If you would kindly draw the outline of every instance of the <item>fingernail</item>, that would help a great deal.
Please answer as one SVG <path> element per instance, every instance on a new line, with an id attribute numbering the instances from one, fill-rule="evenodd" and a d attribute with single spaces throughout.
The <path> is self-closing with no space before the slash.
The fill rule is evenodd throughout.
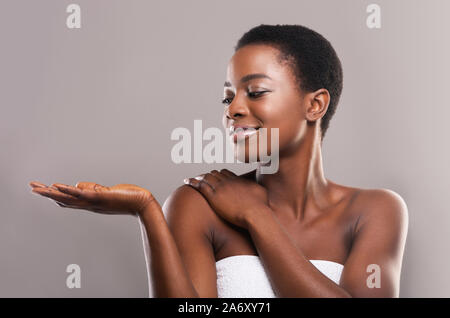
<path id="1" fill-rule="evenodd" d="M 200 180 L 204 179 L 203 178 L 202 176 L 198 176 L 196 177 L 195 178 L 195 179 Z"/>
<path id="2" fill-rule="evenodd" d="M 187 178 L 183 180 L 185 184 L 188 184 L 189 182 L 189 178 L 188 180 Z"/>

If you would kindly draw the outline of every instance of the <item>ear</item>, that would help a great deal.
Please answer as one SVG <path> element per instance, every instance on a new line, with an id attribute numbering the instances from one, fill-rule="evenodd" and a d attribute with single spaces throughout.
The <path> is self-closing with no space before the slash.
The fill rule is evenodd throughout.
<path id="1" fill-rule="evenodd" d="M 327 89 L 322 88 L 314 92 L 309 93 L 307 96 L 306 119 L 313 122 L 323 117 L 327 111 L 330 100 L 330 95 Z"/>

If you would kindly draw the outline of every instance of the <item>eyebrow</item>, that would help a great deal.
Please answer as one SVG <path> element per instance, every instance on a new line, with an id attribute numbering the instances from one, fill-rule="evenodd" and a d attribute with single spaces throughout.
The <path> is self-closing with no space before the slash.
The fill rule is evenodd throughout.
<path id="1" fill-rule="evenodd" d="M 255 79 L 262 78 L 266 78 L 272 80 L 268 75 L 260 73 L 256 73 L 254 74 L 250 74 L 242 77 L 240 81 L 241 84 L 249 81 Z M 227 80 L 224 84 L 224 87 L 230 87 L 233 85 L 229 82 Z"/>

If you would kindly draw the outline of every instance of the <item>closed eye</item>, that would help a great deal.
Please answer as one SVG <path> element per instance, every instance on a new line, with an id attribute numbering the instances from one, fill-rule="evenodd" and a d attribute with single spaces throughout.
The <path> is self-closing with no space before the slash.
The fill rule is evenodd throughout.
<path id="1" fill-rule="evenodd" d="M 257 92 L 248 92 L 247 94 L 250 98 L 255 99 L 259 97 L 269 91 L 259 91 Z M 231 104 L 232 100 L 232 98 L 225 98 L 222 100 L 222 104 L 228 105 Z"/>
<path id="2" fill-rule="evenodd" d="M 261 96 L 262 95 L 268 91 L 259 91 L 257 92 L 248 92 L 248 96 L 251 98 L 257 98 Z"/>

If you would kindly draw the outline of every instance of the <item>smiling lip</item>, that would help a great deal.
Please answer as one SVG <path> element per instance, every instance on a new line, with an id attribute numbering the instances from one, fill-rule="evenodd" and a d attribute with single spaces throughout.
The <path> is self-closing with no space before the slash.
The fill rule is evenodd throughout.
<path id="1" fill-rule="evenodd" d="M 233 125 L 229 127 L 230 131 L 230 135 L 233 135 L 239 127 L 240 128 L 244 130 L 244 131 L 248 129 L 252 129 L 257 130 L 261 127 L 254 126 L 244 125 Z"/>
<path id="2" fill-rule="evenodd" d="M 230 138 L 232 138 L 234 143 L 237 143 L 238 139 L 238 137 L 242 138 L 242 137 L 246 140 L 252 136 L 257 134 L 258 132 L 259 127 L 255 127 L 236 125 L 231 127 L 230 128 Z M 237 128 L 242 128 L 240 129 Z"/>

